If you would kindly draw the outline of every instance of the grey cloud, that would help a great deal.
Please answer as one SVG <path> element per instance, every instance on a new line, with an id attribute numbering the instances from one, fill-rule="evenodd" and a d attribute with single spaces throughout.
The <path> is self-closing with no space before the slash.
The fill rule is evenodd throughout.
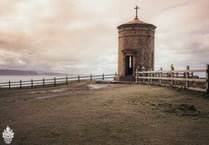
<path id="1" fill-rule="evenodd" d="M 1 15 L 0 21 L 4 19 L 7 24 L 4 29 L 0 22 L 0 52 L 8 52 L 6 56 L 0 58 L 0 67 L 31 69 L 71 73 L 85 73 L 115 72 L 117 68 L 117 25 L 133 19 L 135 14 L 133 8 L 136 4 L 136 0 L 124 1 L 114 0 L 104 1 L 108 3 L 102 10 L 98 10 L 96 5 L 91 7 L 96 10 L 90 10 L 79 5 L 85 5 L 82 0 L 77 1 L 61 0 L 48 0 L 46 4 L 45 1 L 27 1 L 23 13 L 18 5 L 24 6 L 25 0 L 21 0 L 10 5 L 7 3 L 3 4 L 0 1 L 0 8 L 4 7 L 8 8 L 8 12 L 4 11 Z M 189 0 L 183 0 L 169 1 L 165 0 L 155 1 L 148 0 L 142 2 L 140 13 L 139 17 L 157 25 L 156 33 L 156 69 L 160 66 L 168 66 L 171 62 L 181 67 L 188 63 L 196 65 L 200 63 L 206 63 L 208 59 L 206 58 L 209 46 L 207 42 L 208 34 L 209 21 L 206 14 L 209 10 L 205 8 L 208 6 L 208 2 L 204 0 L 187 2 Z M 94 2 L 90 0 L 89 3 Z"/>

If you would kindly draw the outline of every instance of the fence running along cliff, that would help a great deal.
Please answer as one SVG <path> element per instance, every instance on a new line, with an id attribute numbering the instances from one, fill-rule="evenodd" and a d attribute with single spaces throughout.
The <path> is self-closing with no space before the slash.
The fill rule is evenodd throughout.
<path id="1" fill-rule="evenodd" d="M 209 64 L 207 64 L 205 69 L 192 69 L 191 71 L 188 65 L 186 70 L 177 70 L 163 71 L 162 69 L 158 71 L 137 71 L 136 74 L 136 83 L 156 84 L 164 86 L 169 86 L 173 87 L 184 88 L 190 90 L 194 90 L 198 91 L 209 92 Z M 201 76 L 196 74 L 200 74 L 201 72 Z"/>
<path id="2" fill-rule="evenodd" d="M 27 88 L 42 87 L 51 86 L 55 86 L 63 84 L 67 84 L 74 81 L 80 82 L 82 80 L 87 80 L 91 81 L 96 80 L 112 80 L 117 76 L 116 72 L 115 74 L 103 74 L 99 75 L 79 76 L 81 75 L 71 77 L 65 76 L 67 77 L 60 78 L 56 78 L 56 77 L 49 79 L 44 79 L 46 78 L 34 80 L 33 79 L 25 81 L 19 80 L 21 81 L 12 81 L 4 82 L 0 83 L 0 88 L 10 88 L 8 89 L 15 88 Z"/>

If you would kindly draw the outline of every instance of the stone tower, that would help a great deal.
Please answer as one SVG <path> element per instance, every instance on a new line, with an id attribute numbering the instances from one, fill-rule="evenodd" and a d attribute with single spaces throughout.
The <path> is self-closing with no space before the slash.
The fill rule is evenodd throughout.
<path id="1" fill-rule="evenodd" d="M 118 44 L 119 42 L 118 49 L 118 76 L 120 80 L 134 80 L 135 76 L 136 69 L 143 70 L 141 69 L 148 70 L 153 70 L 154 68 L 154 38 L 155 30 L 156 26 L 153 25 L 142 21 L 138 19 L 137 12 L 138 8 L 140 7 L 136 6 L 136 15 L 135 19 L 127 23 L 121 25 L 117 27 L 118 29 Z"/>

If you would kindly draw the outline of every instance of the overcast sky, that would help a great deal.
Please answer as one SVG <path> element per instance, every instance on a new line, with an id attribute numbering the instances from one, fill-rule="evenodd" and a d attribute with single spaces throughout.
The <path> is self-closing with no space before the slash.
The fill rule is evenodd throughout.
<path id="1" fill-rule="evenodd" d="M 140 7 L 139 14 L 139 19 L 157 26 L 155 42 L 155 69 L 163 68 L 168 69 L 171 62 L 178 69 L 184 68 L 188 64 L 193 68 L 204 68 L 206 63 L 209 63 L 209 0 L 115 0 L 0 0 L 0 69 L 20 69 L 61 72 L 77 74 L 104 73 L 112 73 L 117 72 L 118 31 L 116 27 L 135 18 L 135 12 L 133 8 L 137 5 Z"/>

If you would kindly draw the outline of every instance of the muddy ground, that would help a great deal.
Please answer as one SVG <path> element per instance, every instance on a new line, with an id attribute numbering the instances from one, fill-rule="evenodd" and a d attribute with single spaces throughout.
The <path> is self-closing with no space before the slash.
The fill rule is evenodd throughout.
<path id="1" fill-rule="evenodd" d="M 209 145 L 209 96 L 208 94 L 155 86 L 127 84 L 91 84 L 84 82 L 80 83 L 75 83 L 64 86 L 45 88 L 28 89 L 0 90 L 0 130 L 3 131 L 8 124 L 14 130 L 15 136 L 11 145 Z M 2 137 L 0 143 L 2 145 L 4 144 Z"/>

